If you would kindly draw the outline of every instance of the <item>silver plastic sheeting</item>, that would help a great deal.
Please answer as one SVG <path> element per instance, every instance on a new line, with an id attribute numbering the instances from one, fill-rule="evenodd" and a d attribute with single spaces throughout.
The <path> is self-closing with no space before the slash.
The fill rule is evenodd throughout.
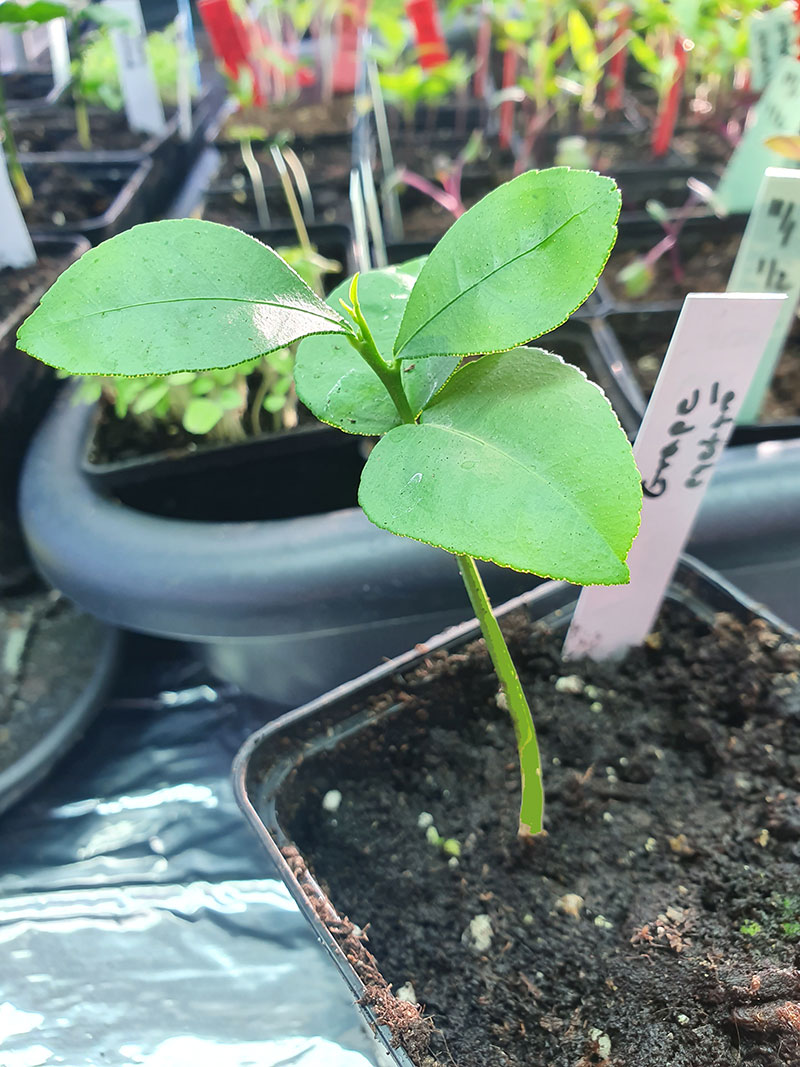
<path id="1" fill-rule="evenodd" d="M 378 1062 L 340 979 L 280 882 L 270 877 L 269 862 L 238 812 L 229 782 L 231 759 L 242 740 L 270 716 L 263 706 L 234 693 L 219 693 L 189 664 L 164 658 L 163 646 L 139 641 L 119 690 L 85 737 L 33 796 L 0 819 L 0 1067 L 373 1067 Z"/>

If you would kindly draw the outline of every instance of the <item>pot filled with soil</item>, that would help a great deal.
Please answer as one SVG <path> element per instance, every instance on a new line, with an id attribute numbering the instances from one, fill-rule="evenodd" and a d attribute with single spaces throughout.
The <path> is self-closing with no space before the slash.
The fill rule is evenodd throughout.
<path id="1" fill-rule="evenodd" d="M 117 665 L 119 642 L 118 633 L 78 610 L 57 594 L 38 587 L 0 597 L 0 783 L 0 814 L 34 788 L 82 735 L 108 695 Z"/>
<path id="2" fill-rule="evenodd" d="M 560 583 L 542 586 L 498 612 L 537 715 L 547 796 L 546 836 L 518 838 L 519 787 L 513 731 L 476 625 L 466 625 L 265 727 L 242 748 L 233 770 L 237 797 L 287 886 L 347 982 L 387 1062 L 408 1067 L 497 1067 L 623 1065 L 642 1067 L 728 1067 L 736 1062 L 790 1067 L 800 1054 L 800 972 L 796 969 L 800 882 L 797 859 L 799 637 L 689 560 L 680 567 L 656 626 L 644 645 L 616 663 L 561 662 L 560 650 L 574 592 Z"/>
<path id="3" fill-rule="evenodd" d="M 469 614 L 469 605 L 453 561 L 436 549 L 374 528 L 357 507 L 358 484 L 372 441 L 307 421 L 295 430 L 222 446 L 207 440 L 187 450 L 176 435 L 154 439 L 155 453 L 141 455 L 147 439 L 66 394 L 55 405 L 28 454 L 22 487 L 21 506 L 27 538 L 37 564 L 51 582 L 92 614 L 123 628 L 190 641 L 218 676 L 286 706 L 326 690 Z M 541 340 L 614 394 L 612 384 L 587 326 L 574 321 Z M 489 566 L 485 578 L 492 596 L 503 599 L 529 589 L 535 577 Z M 120 446 L 136 452 L 109 464 L 101 450 Z"/>
<path id="4" fill-rule="evenodd" d="M 23 215 L 31 233 L 35 235 L 82 234 L 95 244 L 145 220 L 150 216 L 151 207 L 147 184 L 152 165 L 148 158 L 137 162 L 120 161 L 86 162 L 73 160 L 54 164 L 34 160 L 25 163 L 25 173 L 33 192 L 33 203 L 23 207 Z"/>
<path id="5" fill-rule="evenodd" d="M 607 362 L 631 408 L 642 417 L 653 389 L 677 321 L 679 311 L 657 306 L 645 309 L 610 312 L 596 328 L 596 335 Z M 762 406 L 757 423 L 739 425 L 734 433 L 732 443 L 750 443 L 796 437 L 800 431 L 800 322 L 795 320 Z"/>
<path id="6" fill-rule="evenodd" d="M 58 275 L 88 248 L 88 242 L 79 238 L 36 239 L 34 245 L 38 260 L 32 267 L 0 271 L 0 591 L 16 586 L 30 575 L 30 567 L 17 517 L 17 500 L 20 471 L 25 452 L 34 433 L 56 393 L 57 379 L 51 368 L 30 359 L 16 349 L 16 330 L 36 305 L 46 289 Z"/>

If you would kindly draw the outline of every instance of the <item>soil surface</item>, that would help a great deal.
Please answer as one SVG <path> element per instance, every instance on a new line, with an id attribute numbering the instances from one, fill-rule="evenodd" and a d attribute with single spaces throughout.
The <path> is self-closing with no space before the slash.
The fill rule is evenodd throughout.
<path id="1" fill-rule="evenodd" d="M 247 230 L 258 228 L 257 209 L 249 180 L 241 176 L 234 179 L 234 187 L 225 191 L 213 189 L 206 196 L 203 217 L 209 220 L 235 226 Z M 347 188 L 332 186 L 311 187 L 315 221 L 319 223 L 348 222 L 350 210 Z M 267 205 L 272 226 L 290 227 L 292 223 L 284 194 L 281 187 L 266 188 Z"/>
<path id="2" fill-rule="evenodd" d="M 690 162 L 705 166 L 714 166 L 723 165 L 727 162 L 734 150 L 735 145 L 721 133 L 716 130 L 703 127 L 696 129 L 684 128 L 677 131 L 672 142 L 672 147 Z"/>
<path id="3" fill-rule="evenodd" d="M 388 694 L 367 699 L 370 708 L 404 704 L 401 714 L 295 770 L 277 805 L 283 823 L 345 920 L 331 926 L 352 959 L 360 959 L 369 998 L 420 1067 L 792 1067 L 800 1063 L 800 646 L 777 636 L 761 620 L 745 624 L 719 615 L 713 630 L 683 606 L 669 605 L 647 643 L 616 665 L 560 661 L 561 638 L 517 620 L 505 627 L 540 731 L 547 793 L 546 836 L 522 843 L 516 836 L 519 790 L 513 730 L 497 703 L 497 684 L 481 641 L 453 655 L 438 652 Z M 364 936 L 386 980 L 422 1005 L 424 1017 L 391 996 L 363 952 Z M 330 789 L 342 794 L 338 811 L 324 810 L 321 800 Z M 425 825 L 431 821 L 450 849 L 428 841 Z M 301 878 L 304 862 L 289 846 L 283 852 Z"/>
<path id="4" fill-rule="evenodd" d="M 80 613 L 56 593 L 38 592 L 4 598 L 0 603 L 0 772 L 8 768 L 40 741 L 71 707 L 86 687 L 94 670 L 101 626 L 96 620 Z"/>
<path id="5" fill-rule="evenodd" d="M 649 303 L 683 299 L 689 292 L 724 292 L 726 287 L 741 240 L 741 235 L 722 235 L 699 240 L 693 235 L 683 235 L 678 244 L 681 276 L 676 276 L 672 257 L 668 251 L 653 264 L 654 280 L 648 292 L 640 296 L 630 296 L 618 279 L 619 273 L 637 258 L 645 255 L 657 242 L 635 249 L 613 251 L 603 274 L 603 280 L 615 299 L 622 303 Z"/>
<path id="6" fill-rule="evenodd" d="M 20 306 L 31 298 L 34 294 L 42 292 L 49 287 L 61 271 L 66 267 L 68 260 L 62 255 L 41 254 L 35 264 L 27 268 L 7 268 L 0 270 L 0 324 L 9 316 L 15 313 Z M 2 383 L 0 383 L 0 400 L 2 397 Z"/>
<path id="7" fill-rule="evenodd" d="M 255 125 L 264 130 L 266 136 L 272 138 L 284 132 L 298 139 L 310 139 L 323 135 L 344 136 L 350 134 L 353 112 L 353 98 L 349 96 L 334 97 L 330 102 L 304 102 L 282 105 L 276 103 L 264 108 L 246 108 L 238 110 L 228 121 L 226 126 Z M 227 139 L 226 128 L 223 128 L 220 139 Z"/>
<path id="8" fill-rule="evenodd" d="M 19 152 L 86 151 L 77 138 L 74 113 L 71 108 L 62 108 L 55 111 L 49 109 L 40 113 L 29 113 L 12 116 L 12 125 Z M 116 112 L 92 108 L 89 113 L 92 143 L 91 150 L 137 150 L 149 139 L 149 135 L 131 131 L 128 127 L 124 111 Z"/>
<path id="9" fill-rule="evenodd" d="M 647 398 L 652 393 L 677 319 L 677 313 L 640 313 L 614 315 L 608 320 L 629 360 L 637 381 Z M 768 423 L 800 418 L 800 322 L 796 321 L 777 366 L 759 417 L 759 422 Z"/>
<path id="10" fill-rule="evenodd" d="M 115 177 L 112 171 L 100 178 L 84 171 L 78 166 L 57 163 L 27 168 L 26 175 L 34 193 L 34 204 L 23 208 L 23 214 L 26 222 L 31 229 L 42 228 L 46 229 L 59 228 L 68 229 L 70 224 L 99 217 L 109 208 L 121 189 L 128 175 L 129 171 L 120 172 L 120 177 Z"/>
<path id="11" fill-rule="evenodd" d="M 348 188 L 352 154 L 350 144 L 346 142 L 340 145 L 312 145 L 295 149 L 313 190 L 320 185 L 333 184 L 343 188 L 346 194 Z M 218 145 L 222 153 L 222 165 L 217 177 L 218 181 L 238 180 L 241 187 L 250 182 L 238 144 Z M 262 173 L 265 186 L 271 190 L 281 190 L 280 181 L 268 146 L 253 144 L 253 152 Z"/>

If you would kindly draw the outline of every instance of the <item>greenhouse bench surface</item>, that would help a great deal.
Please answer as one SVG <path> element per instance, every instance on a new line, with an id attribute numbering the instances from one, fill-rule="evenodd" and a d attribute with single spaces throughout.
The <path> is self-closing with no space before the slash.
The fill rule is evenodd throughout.
<path id="1" fill-rule="evenodd" d="M 110 699 L 81 741 L 34 792 L 0 818 L 0 936 L 5 946 L 0 1006 L 0 1061 L 6 1067 L 137 1065 L 163 1067 L 374 1067 L 375 1059 L 342 983 L 281 883 L 270 876 L 269 862 L 237 809 L 229 782 L 231 761 L 240 743 L 269 717 L 269 709 L 237 693 L 217 691 L 206 675 L 171 646 L 143 639 L 128 639 L 123 672 Z"/>

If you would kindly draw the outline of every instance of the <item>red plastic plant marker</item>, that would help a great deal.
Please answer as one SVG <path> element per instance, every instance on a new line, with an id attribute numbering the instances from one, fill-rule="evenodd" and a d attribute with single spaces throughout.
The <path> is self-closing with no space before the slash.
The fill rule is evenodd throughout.
<path id="1" fill-rule="evenodd" d="M 430 69 L 445 63 L 449 58 L 449 52 L 442 33 L 437 9 L 434 0 L 406 0 L 406 11 L 414 26 L 419 62 L 424 69 Z"/>

